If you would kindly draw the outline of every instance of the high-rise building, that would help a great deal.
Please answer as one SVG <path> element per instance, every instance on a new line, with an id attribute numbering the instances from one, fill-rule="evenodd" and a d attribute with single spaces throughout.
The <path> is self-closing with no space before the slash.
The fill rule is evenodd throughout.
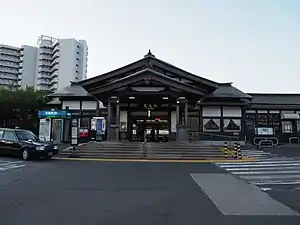
<path id="1" fill-rule="evenodd" d="M 68 39 L 59 39 L 47 36 L 41 36 L 38 41 L 38 47 L 24 45 L 20 48 L 6 45 L 0 45 L 0 85 L 7 87 L 18 87 L 35 86 L 38 90 L 51 91 L 55 91 L 58 89 L 69 85 L 70 81 L 79 81 L 87 78 L 87 65 L 88 49 L 86 41 L 82 40 Z"/>
<path id="2" fill-rule="evenodd" d="M 16 88 L 20 86 L 21 84 L 21 79 L 19 71 L 20 57 L 20 48 L 15 47 L 11 46 L 5 45 L 0 44 L 0 85 L 3 86 L 11 88 Z"/>
<path id="3" fill-rule="evenodd" d="M 37 54 L 37 68 L 36 75 L 37 73 L 36 85 L 37 89 L 41 90 L 50 91 L 55 91 L 60 88 L 62 88 L 70 84 L 70 81 L 77 81 L 81 80 L 86 79 L 87 69 L 87 60 L 88 50 L 86 41 L 82 40 L 78 41 L 74 39 L 58 39 L 50 37 L 45 36 L 41 36 L 39 40 L 39 46 Z"/>

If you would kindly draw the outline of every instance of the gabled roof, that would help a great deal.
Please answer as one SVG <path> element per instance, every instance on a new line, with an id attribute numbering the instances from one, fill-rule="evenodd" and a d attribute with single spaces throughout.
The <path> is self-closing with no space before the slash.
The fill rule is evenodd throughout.
<path id="1" fill-rule="evenodd" d="M 111 82 L 95 88 L 89 89 L 87 90 L 92 94 L 98 94 L 114 90 L 124 86 L 132 84 L 142 80 L 153 80 L 162 84 L 165 85 L 194 94 L 201 96 L 203 96 L 206 91 L 204 89 L 190 85 L 175 79 L 173 79 L 165 75 L 151 69 L 146 69 L 142 70 L 133 74 L 127 76 L 123 78 L 111 81 Z"/>
<path id="2" fill-rule="evenodd" d="M 185 79 L 188 79 L 193 81 L 196 83 L 201 83 L 210 87 L 214 90 L 218 87 L 218 83 L 199 76 L 193 74 L 161 60 L 157 58 L 152 54 L 150 50 L 149 50 L 148 54 L 142 59 L 139 60 L 120 68 L 104 74 L 82 81 L 80 81 L 80 84 L 85 87 L 97 83 L 101 84 L 104 81 L 109 80 L 114 78 L 118 79 L 121 74 L 125 74 L 128 72 L 133 71 L 137 72 L 146 68 L 152 69 L 155 70 L 154 66 L 159 67 L 161 67 Z"/>
<path id="3" fill-rule="evenodd" d="M 235 87 L 230 83 L 220 83 L 218 88 L 211 94 L 205 97 L 206 98 L 231 98 L 248 99 L 252 99 L 252 96 L 243 92 Z"/>
<path id="4" fill-rule="evenodd" d="M 87 92 L 78 82 L 71 82 L 71 84 L 60 90 L 59 90 L 52 94 L 48 95 L 50 97 L 92 97 L 92 95 Z"/>

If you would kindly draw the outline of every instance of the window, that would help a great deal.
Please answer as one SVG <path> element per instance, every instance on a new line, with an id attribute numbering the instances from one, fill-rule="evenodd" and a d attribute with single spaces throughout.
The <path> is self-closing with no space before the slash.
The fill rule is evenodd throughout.
<path id="1" fill-rule="evenodd" d="M 254 113 L 247 113 L 245 116 L 244 122 L 245 124 L 245 129 L 248 130 L 254 130 L 256 121 L 256 114 Z"/>
<path id="2" fill-rule="evenodd" d="M 16 134 L 20 140 L 26 140 L 24 141 L 31 140 L 38 140 L 38 139 L 31 131 L 23 130 L 16 130 L 16 132 L 15 130 Z"/>
<path id="3" fill-rule="evenodd" d="M 225 119 L 223 120 L 224 124 L 223 122 L 224 127 L 223 128 L 225 132 L 236 132 L 241 130 L 241 120 L 239 119 Z"/>
<path id="4" fill-rule="evenodd" d="M 4 137 L 3 136 L 4 131 L 2 130 L 0 130 L 0 138 Z"/>
<path id="5" fill-rule="evenodd" d="M 90 128 L 90 124 L 91 120 L 90 118 L 81 118 L 81 119 L 80 123 L 81 122 L 80 126 L 83 127 Z"/>
<path id="6" fill-rule="evenodd" d="M 292 121 L 282 121 L 282 132 L 285 133 L 291 133 L 293 132 L 293 128 Z"/>
<path id="7" fill-rule="evenodd" d="M 257 127 L 267 127 L 268 125 L 268 115 L 266 114 L 257 114 Z"/>
<path id="8" fill-rule="evenodd" d="M 220 119 L 203 119 L 203 131 L 220 131 Z"/>
<path id="9" fill-rule="evenodd" d="M 17 139 L 17 138 L 14 133 L 14 132 L 9 130 L 5 130 L 4 133 L 4 137 L 3 138 L 8 140 L 12 140 L 16 141 Z"/>

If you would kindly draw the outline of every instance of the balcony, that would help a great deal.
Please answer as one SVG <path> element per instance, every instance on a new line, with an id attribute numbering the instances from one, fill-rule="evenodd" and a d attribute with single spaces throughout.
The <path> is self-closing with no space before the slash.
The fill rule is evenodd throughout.
<path id="1" fill-rule="evenodd" d="M 61 50 L 61 46 L 58 44 L 59 45 L 55 45 L 52 52 L 54 55 L 57 51 L 58 52 Z"/>
<path id="2" fill-rule="evenodd" d="M 51 70 L 51 73 L 55 72 L 53 71 L 59 70 L 59 65 L 57 64 L 53 66 Z"/>
<path id="3" fill-rule="evenodd" d="M 51 72 L 50 68 L 44 67 L 40 67 L 39 65 L 38 70 L 38 72 L 41 73 L 45 72 L 46 73 L 50 73 Z"/>
<path id="4" fill-rule="evenodd" d="M 52 61 L 52 56 L 51 55 L 43 54 L 39 54 L 38 60 L 39 58 L 40 62 L 42 60 L 47 60 Z"/>
<path id="5" fill-rule="evenodd" d="M 50 91 L 54 92 L 57 91 L 58 87 L 58 84 L 57 83 L 53 85 L 52 86 L 50 89 Z"/>
<path id="6" fill-rule="evenodd" d="M 52 85 L 59 83 L 58 82 L 58 78 L 56 78 L 52 79 L 53 80 L 49 83 Z"/>
<path id="7" fill-rule="evenodd" d="M 0 59 L 1 61 L 14 62 L 19 62 L 20 61 L 18 57 L 7 56 L 1 55 L 0 54 Z"/>
<path id="8" fill-rule="evenodd" d="M 51 75 L 51 79 L 52 79 L 59 76 L 59 74 L 58 70 L 55 70 Z"/>
<path id="9" fill-rule="evenodd" d="M 60 53 L 61 52 L 57 51 L 55 53 L 54 52 L 52 57 L 55 58 L 55 59 L 60 57 Z"/>

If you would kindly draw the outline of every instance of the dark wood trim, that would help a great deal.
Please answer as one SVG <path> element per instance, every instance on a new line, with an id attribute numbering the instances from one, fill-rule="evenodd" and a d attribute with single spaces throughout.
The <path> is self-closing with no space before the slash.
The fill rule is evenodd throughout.
<path id="1" fill-rule="evenodd" d="M 148 79 L 156 81 L 161 83 L 167 86 L 171 86 L 188 93 L 192 93 L 198 95 L 200 99 L 200 97 L 204 96 L 204 90 L 200 88 L 192 86 L 182 82 L 175 80 L 172 79 L 162 74 L 150 69 L 146 69 L 139 72 L 121 79 L 115 81 L 111 83 L 88 90 L 91 94 L 96 95 L 94 94 L 99 94 L 111 91 L 115 89 L 129 85 L 142 80 L 143 79 Z"/>
<path id="2" fill-rule="evenodd" d="M 79 82 L 82 86 L 88 87 L 90 85 L 100 83 L 105 80 L 115 78 L 113 77 L 119 76 L 125 73 L 139 68 L 144 66 L 145 64 L 145 59 L 141 59 L 125 66 L 114 70 L 107 73 L 102 74 L 95 77 L 90 78 Z"/>

